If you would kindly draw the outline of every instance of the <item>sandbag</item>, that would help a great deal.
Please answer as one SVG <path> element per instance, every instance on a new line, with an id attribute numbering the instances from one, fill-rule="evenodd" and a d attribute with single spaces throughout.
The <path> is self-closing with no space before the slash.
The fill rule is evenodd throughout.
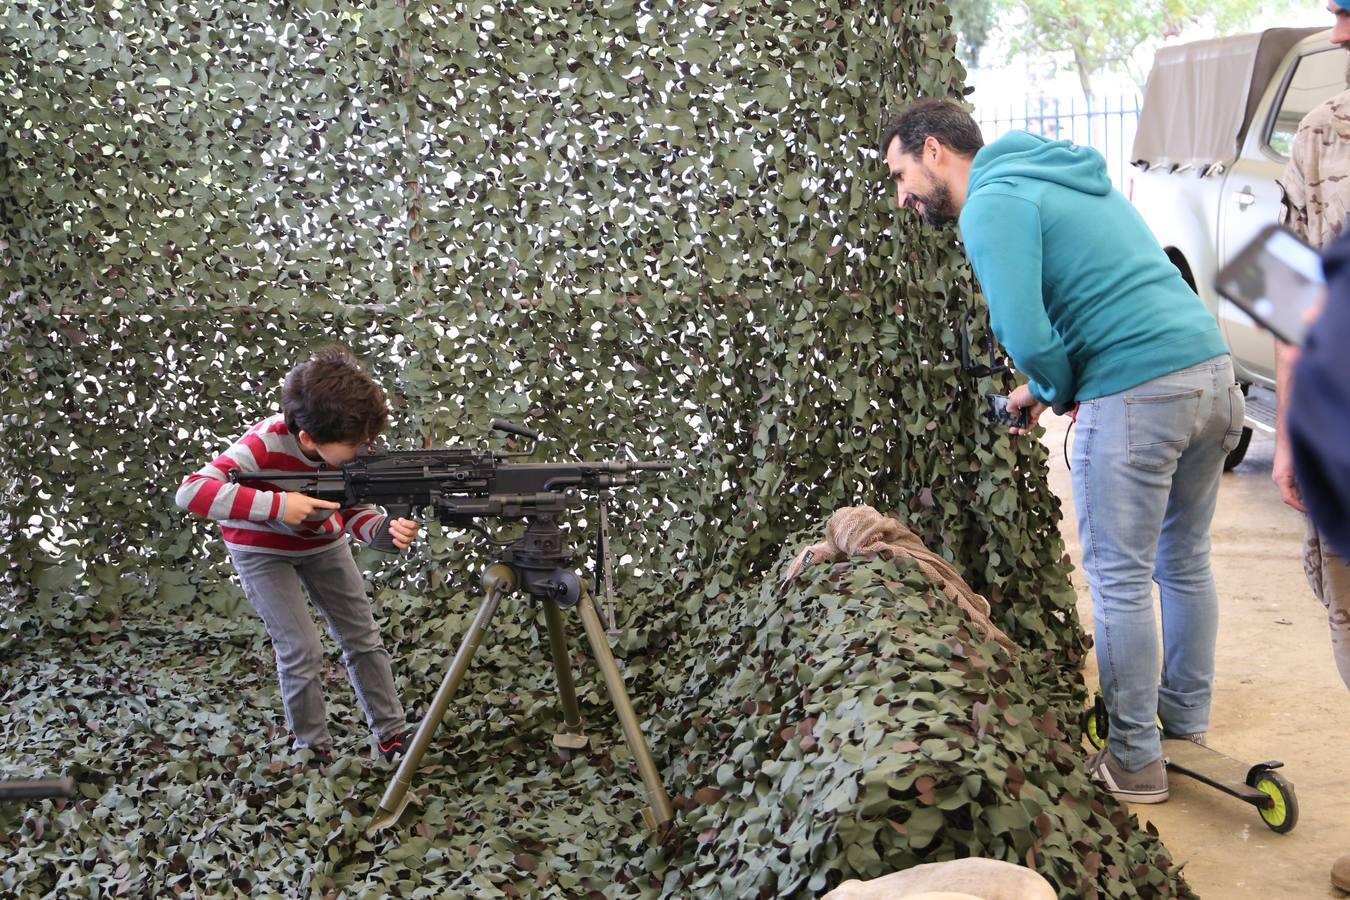
<path id="1" fill-rule="evenodd" d="M 889 875 L 866 881 L 856 880 L 846 881 L 825 896 L 824 900 L 942 900 L 974 898 L 978 900 L 1056 900 L 1056 893 L 1048 881 L 1033 870 L 1003 861 L 979 858 L 966 858 L 956 860 L 920 865 Z"/>

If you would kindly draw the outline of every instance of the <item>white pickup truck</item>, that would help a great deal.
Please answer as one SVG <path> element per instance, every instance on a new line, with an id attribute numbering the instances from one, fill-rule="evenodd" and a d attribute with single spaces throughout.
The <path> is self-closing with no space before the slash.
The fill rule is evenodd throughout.
<path id="1" fill-rule="evenodd" d="M 1261 33 L 1199 41 L 1158 51 L 1148 80 L 1132 152 L 1134 171 L 1126 188 L 1131 199 L 1184 277 L 1216 316 L 1233 355 L 1236 374 L 1248 394 L 1247 429 L 1225 468 L 1236 466 L 1244 457 L 1253 429 L 1274 432 L 1274 348 L 1272 336 L 1214 290 L 1215 273 L 1265 225 L 1278 220 L 1282 196 L 1276 179 L 1281 175 L 1300 119 L 1323 101 L 1347 89 L 1347 52 L 1329 42 L 1329 29 L 1273 29 Z"/>

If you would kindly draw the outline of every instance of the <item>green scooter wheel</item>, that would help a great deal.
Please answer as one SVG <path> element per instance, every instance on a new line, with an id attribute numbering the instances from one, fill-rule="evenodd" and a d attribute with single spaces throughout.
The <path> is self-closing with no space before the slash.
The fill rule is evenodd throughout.
<path id="1" fill-rule="evenodd" d="M 1109 721 L 1105 705 L 1100 695 L 1096 695 L 1092 706 L 1084 711 L 1081 723 L 1083 732 L 1092 748 L 1099 750 L 1106 746 L 1109 729 Z"/>
<path id="2" fill-rule="evenodd" d="M 1094 749 L 1100 749 L 1106 746 L 1107 740 L 1106 729 L 1092 709 L 1086 712 L 1086 719 L 1084 731 L 1088 741 Z"/>
<path id="3" fill-rule="evenodd" d="M 1278 833 L 1287 833 L 1295 827 L 1298 819 L 1298 806 L 1292 785 L 1276 774 L 1268 770 L 1260 773 L 1255 779 L 1251 786 L 1271 798 L 1271 804 L 1266 808 L 1259 809 L 1259 814 L 1268 827 Z"/>

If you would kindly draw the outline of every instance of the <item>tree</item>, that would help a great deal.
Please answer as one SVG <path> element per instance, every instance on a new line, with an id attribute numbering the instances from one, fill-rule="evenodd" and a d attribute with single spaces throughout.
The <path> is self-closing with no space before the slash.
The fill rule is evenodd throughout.
<path id="1" fill-rule="evenodd" d="M 1124 4 L 1108 0 L 1004 0 L 1002 11 L 1020 15 L 1021 21 L 1011 28 L 1011 53 L 1035 51 L 1069 57 L 1086 98 L 1093 97 L 1092 79 L 1099 71 L 1128 66 L 1136 51 L 1153 42 L 1180 34 L 1186 27 L 1202 23 L 1211 24 L 1216 35 L 1241 28 L 1264 7 L 1268 12 L 1271 6 L 1255 0 L 1153 0 Z M 1287 2 L 1276 5 L 1285 10 L 1293 5 Z"/>
<path id="2" fill-rule="evenodd" d="M 952 17 L 952 31 L 959 36 L 957 52 L 963 62 L 970 68 L 978 67 L 980 54 L 995 27 L 1002 4 L 999 0 L 950 0 L 947 4 Z"/>

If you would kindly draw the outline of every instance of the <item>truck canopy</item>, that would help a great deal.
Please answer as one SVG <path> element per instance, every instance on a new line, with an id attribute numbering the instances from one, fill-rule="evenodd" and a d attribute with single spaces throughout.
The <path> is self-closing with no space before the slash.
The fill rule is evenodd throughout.
<path id="1" fill-rule="evenodd" d="M 1158 50 L 1147 82 L 1131 156 L 1134 165 L 1147 169 L 1161 166 L 1173 168 L 1193 167 L 1203 174 L 1216 165 L 1228 166 L 1238 157 L 1259 101 L 1284 57 L 1300 41 L 1324 28 L 1276 28 L 1257 33 L 1204 40 Z"/>

